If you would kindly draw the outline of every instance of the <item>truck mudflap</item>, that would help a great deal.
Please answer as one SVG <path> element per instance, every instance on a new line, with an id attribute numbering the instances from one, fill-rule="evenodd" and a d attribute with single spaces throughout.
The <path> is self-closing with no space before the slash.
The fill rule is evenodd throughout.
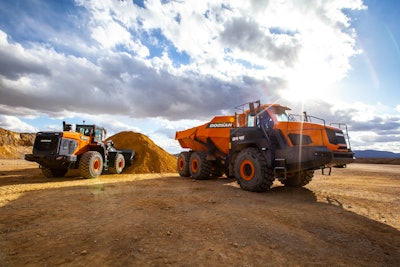
<path id="1" fill-rule="evenodd" d="M 25 154 L 25 160 L 33 162 L 37 162 L 40 165 L 44 167 L 53 168 L 63 168 L 68 167 L 73 163 L 77 162 L 77 157 L 74 155 L 67 155 L 69 156 L 63 155 L 47 155 L 41 154 L 37 155 L 31 154 Z"/>
<path id="2" fill-rule="evenodd" d="M 351 152 L 334 152 L 329 150 L 325 147 L 295 147 L 285 151 L 277 152 L 279 158 L 279 154 L 286 155 L 286 157 L 282 157 L 282 159 L 274 158 L 279 160 L 281 165 L 284 158 L 285 166 L 288 172 L 294 171 L 305 170 L 314 170 L 334 166 L 343 166 L 350 163 L 354 162 L 354 153 L 350 151 Z"/>

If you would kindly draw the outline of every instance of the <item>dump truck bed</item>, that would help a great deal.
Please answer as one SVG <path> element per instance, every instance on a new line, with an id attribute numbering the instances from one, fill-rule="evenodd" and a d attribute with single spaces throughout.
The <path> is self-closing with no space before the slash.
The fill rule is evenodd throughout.
<path id="1" fill-rule="evenodd" d="M 176 132 L 175 138 L 180 144 L 182 148 L 188 148 L 192 150 L 199 151 L 207 151 L 208 146 L 206 145 L 211 143 L 220 151 L 225 154 L 229 154 L 230 131 L 235 125 L 235 116 L 216 116 L 209 122 L 199 126 L 182 131 Z"/>

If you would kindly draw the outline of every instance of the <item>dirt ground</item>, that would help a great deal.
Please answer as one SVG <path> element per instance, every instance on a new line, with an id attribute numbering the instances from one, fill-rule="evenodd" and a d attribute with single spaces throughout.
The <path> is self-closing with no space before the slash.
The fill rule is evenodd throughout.
<path id="1" fill-rule="evenodd" d="M 268 193 L 256 193 L 241 191 L 233 179 L 223 178 L 213 180 L 199 181 L 180 177 L 176 174 L 138 174 L 104 175 L 97 179 L 85 180 L 71 172 L 64 179 L 45 179 L 36 164 L 19 160 L 0 160 L 0 266 L 234 266 L 400 266 L 400 165 L 351 164 L 347 169 L 333 169 L 332 176 L 325 176 L 316 171 L 313 181 L 304 188 L 285 188 L 277 181 Z"/>

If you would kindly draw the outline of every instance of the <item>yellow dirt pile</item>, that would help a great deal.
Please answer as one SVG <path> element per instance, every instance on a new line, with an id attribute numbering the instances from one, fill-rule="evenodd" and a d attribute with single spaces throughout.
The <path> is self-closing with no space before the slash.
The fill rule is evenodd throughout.
<path id="1" fill-rule="evenodd" d="M 26 153 L 32 153 L 33 142 L 35 138 L 35 134 L 31 133 L 19 133 L 7 130 L 0 128 L 0 159 L 23 159 Z"/>
<path id="2" fill-rule="evenodd" d="M 108 140 L 112 139 L 116 148 L 125 149 L 133 149 L 135 152 L 135 159 L 133 165 L 126 169 L 123 173 L 129 173 L 133 174 L 140 173 L 169 173 L 176 172 L 176 167 L 177 161 L 176 157 L 170 154 L 154 143 L 150 138 L 143 134 L 129 131 L 130 132 L 121 132 L 108 138 Z"/>

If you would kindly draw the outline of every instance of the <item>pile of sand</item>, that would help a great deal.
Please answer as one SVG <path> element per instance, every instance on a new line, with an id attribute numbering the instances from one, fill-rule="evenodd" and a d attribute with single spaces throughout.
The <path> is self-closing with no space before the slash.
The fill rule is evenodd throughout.
<path id="1" fill-rule="evenodd" d="M 128 131 L 130 132 L 121 132 L 108 138 L 107 140 L 113 140 L 115 148 L 126 149 L 133 149 L 136 153 L 135 159 L 133 165 L 126 169 L 123 173 L 169 173 L 176 172 L 176 167 L 177 161 L 176 157 L 170 154 L 154 143 L 150 138 L 145 135 L 139 133 Z"/>
<path id="2" fill-rule="evenodd" d="M 0 159 L 23 159 L 25 154 L 32 153 L 32 149 L 35 137 L 35 133 L 19 133 L 7 130 L 0 128 Z"/>

